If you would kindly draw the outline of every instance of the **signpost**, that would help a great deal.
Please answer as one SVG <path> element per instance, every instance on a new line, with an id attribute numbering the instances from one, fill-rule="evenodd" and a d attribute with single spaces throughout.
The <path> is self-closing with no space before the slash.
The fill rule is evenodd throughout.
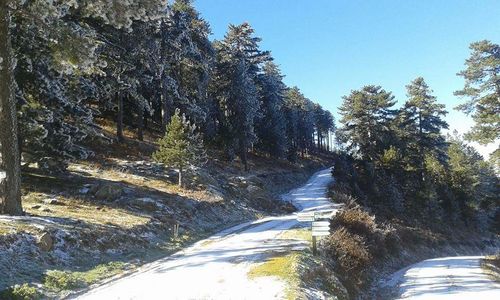
<path id="1" fill-rule="evenodd" d="M 317 237 L 323 236 L 327 236 L 329 235 L 330 227 L 330 222 L 328 221 L 315 221 L 317 222 L 312 222 L 312 235 L 313 251 L 313 255 L 316 255 L 317 251 Z"/>
<path id="2" fill-rule="evenodd" d="M 333 210 L 328 210 L 326 211 L 306 212 L 302 212 L 297 214 L 297 220 L 300 222 L 312 222 L 311 228 L 312 232 L 313 254 L 316 255 L 317 251 L 317 237 L 327 236 L 329 235 L 330 227 L 329 229 L 330 223 L 328 220 L 332 217 Z"/>

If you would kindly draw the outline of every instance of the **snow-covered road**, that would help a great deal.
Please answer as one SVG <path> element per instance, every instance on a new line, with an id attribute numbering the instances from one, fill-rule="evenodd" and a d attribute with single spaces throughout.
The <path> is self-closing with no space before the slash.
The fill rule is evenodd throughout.
<path id="1" fill-rule="evenodd" d="M 181 252 L 143 267 L 140 271 L 132 275 L 103 286 L 82 295 L 77 299 L 243 299 L 282 299 L 284 290 L 283 283 L 276 279 L 266 278 L 249 279 L 247 274 L 252 264 L 262 261 L 266 256 L 273 252 L 287 250 L 292 248 L 305 247 L 304 243 L 278 238 L 282 232 L 297 225 L 296 216 L 290 215 L 281 217 L 271 217 L 254 222 L 242 224 L 222 232 L 208 239 L 201 241 Z M 313 175 L 307 184 L 283 196 L 284 200 L 291 201 L 302 210 L 307 211 L 333 209 L 334 205 L 328 200 L 325 194 L 328 183 L 332 180 L 330 169 L 326 169 Z"/>
<path id="2" fill-rule="evenodd" d="M 476 300 L 495 300 L 500 299 L 500 284 L 496 283 L 483 272 L 480 266 L 481 257 L 477 256 L 471 256 L 467 257 L 449 257 L 426 260 L 396 273 L 390 281 L 389 285 L 394 284 L 399 286 L 399 299 L 438 300 Z"/>

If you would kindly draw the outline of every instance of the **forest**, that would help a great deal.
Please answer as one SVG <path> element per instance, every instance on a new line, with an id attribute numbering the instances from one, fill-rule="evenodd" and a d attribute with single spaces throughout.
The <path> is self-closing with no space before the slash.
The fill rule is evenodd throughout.
<path id="1" fill-rule="evenodd" d="M 40 168 L 50 173 L 64 171 L 68 161 L 86 159 L 94 155 L 88 144 L 124 142 L 123 127 L 128 126 L 134 129 L 138 140 L 143 140 L 144 131 L 164 132 L 176 110 L 197 127 L 206 145 L 221 147 L 229 160 L 238 155 L 246 166 L 247 151 L 255 150 L 277 158 L 293 160 L 314 148 L 329 150 L 333 140 L 329 140 L 335 126 L 332 114 L 303 95 L 298 87 L 288 87 L 282 82 L 284 77 L 269 51 L 260 49 L 260 41 L 250 24 L 230 25 L 224 40 L 210 42 L 210 26 L 197 12 L 190 1 L 176 1 L 170 4 L 157 1 L 52 1 L 8 1 L 2 8 L 2 27 L 0 57 L 4 57 L 1 76 L 2 103 L 1 134 L 3 164 L 6 171 L 5 186 L 7 190 L 2 210 L 6 214 L 21 214 L 19 183 L 21 159 L 23 164 L 37 163 Z M 107 119 L 116 122 L 116 140 L 106 140 L 100 132 L 98 119 Z"/>
<path id="2" fill-rule="evenodd" d="M 497 237 L 500 231 L 500 201 L 499 196 L 500 148 L 485 159 L 470 142 L 486 145 L 497 144 L 500 137 L 500 45 L 488 40 L 471 41 L 463 70 L 457 74 L 463 82 L 463 88 L 455 92 L 457 106 L 449 108 L 441 104 L 424 78 L 419 76 L 406 85 L 406 99 L 396 99 L 392 92 L 375 83 L 352 89 L 338 109 L 339 119 L 296 86 L 287 86 L 285 76 L 270 49 L 262 49 L 260 36 L 249 23 L 230 24 L 223 39 L 213 41 L 210 25 L 197 10 L 192 0 L 52 0 L 0 0 L 0 217 L 31 217 L 34 212 L 55 218 L 54 210 L 70 208 L 75 197 L 78 208 L 91 206 L 91 214 L 113 209 L 126 221 L 137 222 L 119 231 L 116 244 L 102 246 L 101 252 L 118 249 L 129 242 L 148 243 L 140 234 L 150 230 L 163 233 L 172 227 L 187 224 L 215 219 L 218 223 L 203 229 L 203 234 L 212 233 L 223 226 L 259 216 L 263 213 L 291 213 L 297 209 L 292 205 L 273 202 L 279 189 L 270 187 L 275 180 L 288 188 L 301 180 L 307 170 L 330 167 L 334 182 L 329 187 L 329 199 L 346 206 L 330 224 L 331 233 L 320 248 L 327 267 L 339 277 L 346 299 L 366 294 L 375 264 L 402 254 L 412 242 L 435 246 L 459 230 Z M 89 253 L 103 240 L 92 235 L 96 222 L 104 237 L 114 237 L 118 224 L 100 220 L 72 226 L 87 235 Z M 451 108 L 472 117 L 474 125 L 465 135 L 450 131 L 445 118 Z M 124 172 L 105 170 L 105 149 L 120 149 Z M 56 194 L 61 198 L 41 202 L 30 198 L 35 192 L 44 196 Z M 37 270 L 36 279 L 51 283 L 45 265 Z M 175 233 L 175 249 L 204 236 L 200 234 L 179 242 Z M 49 252 L 41 252 L 51 268 L 59 267 Z M 73 259 L 80 254 L 66 249 L 68 243 L 48 246 L 65 249 Z M 72 188 L 74 193 L 58 190 L 66 179 L 75 180 L 63 188 Z M 147 162 L 135 158 L 132 152 L 147 152 Z M 104 186 L 110 194 L 100 199 L 95 191 Z M 104 176 L 107 172 L 124 177 L 115 182 Z M 177 178 L 165 187 L 165 179 L 173 171 Z M 49 192 L 43 195 L 41 182 L 49 182 Z M 5 287 L 22 282 L 16 280 L 1 282 Z M 5 233 L 5 249 L 13 245 Z M 203 192 L 210 195 L 210 201 L 203 202 Z M 51 233 L 54 237 L 64 230 L 57 228 Z M 146 165 L 150 174 L 139 174 Z M 93 267 L 106 260 L 92 260 Z M 22 236 L 26 240 L 34 244 L 35 238 Z M 58 222 L 68 221 L 57 214 Z M 43 206 L 58 203 L 58 208 Z M 252 166 L 260 170 L 252 174 Z"/>

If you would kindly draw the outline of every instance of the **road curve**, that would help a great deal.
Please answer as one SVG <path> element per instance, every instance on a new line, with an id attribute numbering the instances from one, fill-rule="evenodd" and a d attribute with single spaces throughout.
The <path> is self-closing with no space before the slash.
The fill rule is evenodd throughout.
<path id="1" fill-rule="evenodd" d="M 266 256 L 273 252 L 308 246 L 300 242 L 278 239 L 281 232 L 297 225 L 296 215 L 289 215 L 280 217 L 271 217 L 254 222 L 245 223 L 224 231 L 198 243 L 172 256 L 159 260 L 144 267 L 132 275 L 97 288 L 77 298 L 82 300 L 101 299 L 111 300 L 116 299 L 279 299 L 283 297 L 284 286 L 280 281 L 272 278 L 248 279 L 247 274 L 252 264 L 263 261 Z M 308 182 L 303 186 L 283 195 L 283 200 L 292 202 L 303 211 L 309 211 L 335 208 L 326 196 L 326 188 L 332 179 L 329 168 L 314 174 Z"/>
<path id="2" fill-rule="evenodd" d="M 394 274 L 390 282 L 398 287 L 399 293 L 398 299 L 429 300 L 472 300 L 476 299 L 481 300 L 495 300 L 500 299 L 500 285 L 494 281 L 484 273 L 480 265 L 482 256 L 465 256 L 463 257 L 450 257 L 431 259 L 418 263 L 398 272 Z"/>

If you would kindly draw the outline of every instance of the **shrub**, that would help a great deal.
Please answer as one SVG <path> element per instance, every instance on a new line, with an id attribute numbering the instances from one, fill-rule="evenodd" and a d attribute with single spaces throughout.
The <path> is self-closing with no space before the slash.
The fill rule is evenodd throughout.
<path id="1" fill-rule="evenodd" d="M 335 230 L 325 241 L 324 248 L 327 255 L 334 258 L 337 270 L 342 278 L 345 285 L 350 292 L 356 292 L 359 286 L 364 282 L 365 276 L 365 270 L 370 267 L 373 258 L 369 251 L 367 246 L 361 236 L 350 233 L 344 228 Z"/>
<path id="2" fill-rule="evenodd" d="M 73 273 L 69 272 L 54 270 L 50 270 L 52 271 L 48 271 L 45 277 L 44 282 L 45 287 L 51 290 L 57 291 L 68 290 L 84 287 L 85 283 L 77 276 Z"/>
<path id="3" fill-rule="evenodd" d="M 375 218 L 359 207 L 349 208 L 342 210 L 336 214 L 335 218 L 332 218 L 331 225 L 332 229 L 345 227 L 349 232 L 365 237 L 368 237 L 373 234 L 376 230 L 377 226 L 375 222 Z"/>
<path id="4" fill-rule="evenodd" d="M 11 300 L 32 300 L 41 299 L 41 295 L 37 290 L 35 287 L 29 286 L 28 284 L 25 284 L 21 285 L 16 285 L 5 290 L 1 292 L 0 293 L 0 299 Z"/>

